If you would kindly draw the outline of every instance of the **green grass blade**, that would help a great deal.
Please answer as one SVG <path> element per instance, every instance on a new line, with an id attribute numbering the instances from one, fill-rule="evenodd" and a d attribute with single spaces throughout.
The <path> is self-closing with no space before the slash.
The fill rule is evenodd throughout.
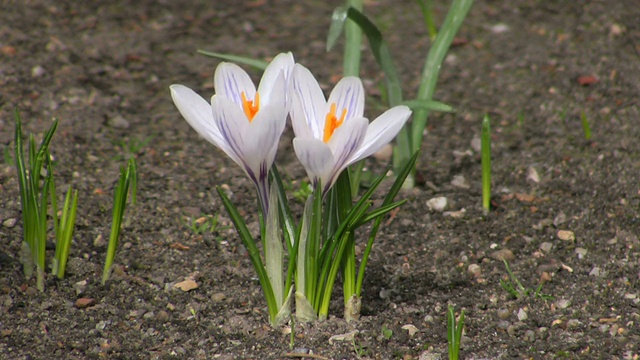
<path id="1" fill-rule="evenodd" d="M 265 70 L 269 63 L 265 61 L 237 55 L 227 54 L 207 51 L 198 49 L 197 53 L 207 56 L 216 58 L 222 60 L 242 64 L 248 65 L 260 70 Z"/>
<path id="2" fill-rule="evenodd" d="M 23 264 L 23 268 L 26 278 L 31 278 L 33 270 L 32 239 L 34 234 L 32 217 L 33 213 L 30 194 L 31 190 L 31 184 L 28 178 L 24 157 L 24 150 L 22 140 L 22 134 L 21 117 L 16 107 L 14 110 L 15 131 L 14 144 L 14 151 L 15 163 L 18 175 L 22 209 L 23 229 L 23 242 L 21 260 Z"/>
<path id="3" fill-rule="evenodd" d="M 402 104 L 408 106 L 412 111 L 420 110 L 424 110 L 442 112 L 452 113 L 457 111 L 453 107 L 447 104 L 440 102 L 432 100 L 423 100 L 416 99 L 412 100 L 407 100 L 402 102 Z"/>
<path id="4" fill-rule="evenodd" d="M 343 63 L 343 76 L 359 76 L 360 70 L 362 35 L 362 31 L 358 25 L 351 20 L 347 20 L 345 27 L 345 43 Z M 362 12 L 363 8 L 363 0 L 346 0 L 346 5 Z"/>
<path id="5" fill-rule="evenodd" d="M 264 293 L 270 317 L 270 321 L 274 320 L 278 313 L 278 307 L 270 281 L 261 258 L 260 253 L 245 223 L 235 207 L 231 202 L 222 189 L 218 187 L 216 189 L 237 231 L 240 238 L 247 250 L 251 261 L 258 276 L 258 278 Z"/>
<path id="6" fill-rule="evenodd" d="M 108 245 L 104 269 L 103 268 L 102 284 L 106 283 L 110 276 L 112 267 L 115 257 L 120 235 L 122 219 L 126 203 L 126 197 L 127 191 L 126 187 L 128 184 L 126 177 L 126 172 L 125 168 L 121 166 L 119 179 L 114 192 L 114 202 L 112 212 L 112 223 Z"/>
<path id="7" fill-rule="evenodd" d="M 590 126 L 586 113 L 583 111 L 581 114 L 581 120 L 584 133 L 584 136 L 585 140 L 590 140 L 591 138 L 591 131 Z"/>
<path id="8" fill-rule="evenodd" d="M 447 314 L 447 330 L 448 350 L 449 360 L 457 360 L 457 357 L 455 357 L 455 349 L 456 345 L 455 340 L 455 315 L 453 306 L 448 305 Z"/>
<path id="9" fill-rule="evenodd" d="M 437 35 L 437 31 L 435 23 L 433 19 L 433 5 L 431 0 L 417 0 L 421 10 L 425 24 L 430 36 L 430 41 L 434 41 Z"/>
<path id="10" fill-rule="evenodd" d="M 419 151 L 413 154 L 413 155 L 401 170 L 384 199 L 381 207 L 390 206 L 405 182 L 406 179 L 413 169 L 419 155 Z M 382 221 L 382 216 L 376 218 L 372 226 L 366 247 L 363 253 L 362 259 L 360 263 L 356 285 L 356 295 L 360 296 L 361 294 L 364 275 L 373 244 Z"/>
<path id="11" fill-rule="evenodd" d="M 482 189 L 482 205 L 484 213 L 488 214 L 490 210 L 491 192 L 491 134 L 490 119 L 488 115 L 485 115 L 482 122 L 481 141 L 481 155 Z"/>
<path id="12" fill-rule="evenodd" d="M 56 244 L 56 253 L 60 246 L 60 254 L 57 259 L 58 263 L 57 275 L 60 279 L 64 278 L 71 243 L 75 227 L 78 201 L 78 191 L 73 192 L 73 197 L 71 200 L 72 188 L 70 185 L 67 191 L 65 202 L 63 209 L 63 219 L 61 222 L 62 234 L 60 243 Z"/>
<path id="13" fill-rule="evenodd" d="M 456 35 L 473 3 L 473 0 L 454 0 L 451 6 L 443 24 L 428 54 L 423 70 L 421 82 L 418 92 L 417 99 L 422 100 L 431 100 L 435 89 L 442 63 L 455 36 Z M 411 130 L 411 154 L 420 149 L 421 142 L 429 111 L 423 109 L 419 109 L 413 113 L 413 122 Z"/>

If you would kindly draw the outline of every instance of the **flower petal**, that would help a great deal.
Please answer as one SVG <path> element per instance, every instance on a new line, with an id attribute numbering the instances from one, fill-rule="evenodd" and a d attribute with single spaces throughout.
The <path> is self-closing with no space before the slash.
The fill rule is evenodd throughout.
<path id="1" fill-rule="evenodd" d="M 379 150 L 385 145 L 393 140 L 405 124 L 412 113 L 408 107 L 401 105 L 389 109 L 377 118 L 369 125 L 362 145 L 358 151 L 352 155 L 353 158 L 348 162 L 352 163 L 356 162 L 371 155 Z"/>
<path id="2" fill-rule="evenodd" d="M 286 111 L 280 106 L 276 106 L 268 105 L 260 110 L 246 129 L 246 131 L 243 135 L 244 139 L 244 147 L 243 151 L 245 156 L 244 160 L 251 170 L 257 179 L 265 179 L 269 170 L 274 162 L 279 141 L 286 124 Z"/>
<path id="3" fill-rule="evenodd" d="M 351 164 L 350 159 L 359 148 L 364 140 L 368 125 L 368 120 L 362 117 L 353 119 L 339 127 L 334 133 L 328 144 L 332 152 L 334 165 L 328 178 L 323 178 L 323 183 L 327 186 L 331 186 L 337 178 L 341 171 Z"/>
<path id="4" fill-rule="evenodd" d="M 243 136 L 249 124 L 245 114 L 234 102 L 227 98 L 219 95 L 213 95 L 212 101 L 213 116 L 221 135 L 227 145 L 227 149 L 221 149 L 246 171 L 248 166 L 244 160 L 246 156 L 245 151 L 246 147 Z"/>
<path id="5" fill-rule="evenodd" d="M 255 86 L 248 74 L 236 64 L 223 62 L 217 68 L 214 75 L 214 85 L 216 94 L 228 98 L 242 108 L 243 103 L 241 93 L 245 93 L 246 99 L 254 100 L 256 91 Z"/>
<path id="6" fill-rule="evenodd" d="M 349 122 L 349 119 L 359 118 L 363 117 L 364 111 L 364 101 L 365 103 L 364 89 L 361 80 L 356 77 L 349 76 L 341 79 L 336 85 L 331 93 L 327 102 L 327 106 L 324 110 L 326 115 L 329 112 L 331 104 L 335 103 L 337 108 L 337 116 L 339 117 L 343 109 L 347 109 L 347 112 L 345 122 Z"/>
<path id="7" fill-rule="evenodd" d="M 174 102 L 180 113 L 191 126 L 201 136 L 208 141 L 220 148 L 226 147 L 226 142 L 222 137 L 213 117 L 212 112 L 211 104 L 204 99 L 192 90 L 187 87 L 182 85 L 175 84 L 170 86 L 171 95 Z"/>
<path id="8" fill-rule="evenodd" d="M 319 84 L 309 70 L 300 64 L 296 64 L 293 69 L 291 86 L 293 106 L 291 110 L 291 117 L 294 130 L 296 136 L 307 137 L 308 135 L 304 129 L 309 129 L 315 138 L 322 139 L 322 130 L 324 126 L 326 102 Z"/>
<path id="9" fill-rule="evenodd" d="M 261 103 L 270 103 L 271 94 L 279 94 L 274 88 L 280 74 L 283 74 L 284 83 L 287 84 L 294 65 L 294 58 L 291 52 L 286 53 L 282 53 L 276 56 L 266 68 L 261 79 L 258 87 L 258 91 L 260 94 L 260 99 Z"/>
<path id="10" fill-rule="evenodd" d="M 294 150 L 299 160 L 305 169 L 308 176 L 314 184 L 317 184 L 318 180 L 328 177 L 333 166 L 333 155 L 328 145 L 322 141 L 314 138 L 305 138 L 297 137 L 293 139 L 293 144 Z"/>

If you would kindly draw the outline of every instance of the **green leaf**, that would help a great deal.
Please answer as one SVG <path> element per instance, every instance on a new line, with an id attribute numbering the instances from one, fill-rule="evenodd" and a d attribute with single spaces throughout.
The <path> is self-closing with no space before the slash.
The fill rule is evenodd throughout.
<path id="1" fill-rule="evenodd" d="M 327 42 L 327 48 L 330 49 L 335 43 L 344 25 L 344 19 L 348 18 L 356 23 L 367 37 L 373 54 L 376 60 L 381 67 L 385 77 L 385 81 L 390 105 L 394 106 L 402 103 L 402 91 L 401 84 L 397 70 L 393 63 L 391 54 L 389 48 L 380 31 L 370 19 L 361 12 L 352 7 L 339 7 L 334 10 L 332 17 L 332 26 L 337 30 L 330 30 L 330 36 Z"/>
<path id="2" fill-rule="evenodd" d="M 265 61 L 247 57 L 229 54 L 219 53 L 215 52 L 211 52 L 204 50 L 199 50 L 196 51 L 200 54 L 207 56 L 212 57 L 226 61 L 242 64 L 248 65 L 260 70 L 265 70 L 269 63 Z"/>
<path id="3" fill-rule="evenodd" d="M 419 110 L 417 109 L 443 112 L 452 113 L 457 111 L 453 107 L 447 104 L 440 102 L 432 100 L 423 100 L 415 99 L 411 100 L 403 101 L 402 104 L 407 106 L 413 110 Z"/>
<path id="4" fill-rule="evenodd" d="M 275 320 L 278 313 L 279 307 L 276 301 L 272 287 L 268 276 L 261 258 L 260 253 L 244 221 L 233 204 L 229 199 L 221 188 L 216 187 L 217 192 L 222 200 L 223 204 L 236 228 L 241 240 L 248 251 L 250 259 L 258 276 L 259 281 L 263 290 L 267 304 L 271 323 Z"/>

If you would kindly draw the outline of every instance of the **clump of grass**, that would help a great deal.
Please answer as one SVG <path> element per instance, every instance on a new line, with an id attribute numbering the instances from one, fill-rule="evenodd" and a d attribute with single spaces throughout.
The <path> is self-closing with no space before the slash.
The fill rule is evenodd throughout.
<path id="1" fill-rule="evenodd" d="M 502 288 L 515 298 L 518 299 L 525 298 L 531 296 L 534 298 L 540 298 L 544 300 L 548 300 L 553 299 L 553 296 L 545 294 L 541 292 L 543 284 L 541 281 L 540 285 L 535 289 L 529 288 L 524 287 L 521 283 L 516 277 L 511 270 L 506 260 L 503 260 L 508 276 L 508 280 L 501 279 L 500 282 Z"/>
<path id="2" fill-rule="evenodd" d="M 208 232 L 213 233 L 220 230 L 223 230 L 230 227 L 220 227 L 219 218 L 219 213 L 214 216 L 208 215 L 204 215 L 197 218 L 193 218 L 185 216 L 183 220 L 183 225 L 197 235 L 201 235 Z"/>
<path id="3" fill-rule="evenodd" d="M 60 219 L 58 217 L 57 195 L 54 178 L 53 164 L 49 150 L 49 146 L 58 124 L 57 119 L 53 122 L 52 126 L 45 132 L 41 144 L 36 150 L 35 139 L 32 133 L 29 137 L 28 152 L 29 163 L 27 168 L 25 160 L 22 138 L 22 122 L 17 108 L 14 112 L 15 126 L 14 155 L 19 181 L 22 208 L 23 228 L 23 241 L 21 259 L 27 280 L 32 277 L 34 265 L 36 269 L 36 286 L 40 291 L 44 291 L 44 278 L 46 261 L 47 221 L 48 208 L 51 201 L 56 242 L 52 273 L 60 278 L 64 276 L 71 241 L 75 226 L 76 213 L 78 201 L 77 192 L 69 186 Z"/>
<path id="4" fill-rule="evenodd" d="M 136 202 L 137 176 L 137 170 L 135 160 L 133 157 L 129 159 L 127 168 L 121 166 L 119 180 L 115 189 L 111 231 L 109 240 L 105 265 L 103 270 L 102 285 L 109 279 L 111 272 L 120 235 L 122 222 L 127 200 L 127 196 L 131 191 L 131 202 L 133 206 Z"/>

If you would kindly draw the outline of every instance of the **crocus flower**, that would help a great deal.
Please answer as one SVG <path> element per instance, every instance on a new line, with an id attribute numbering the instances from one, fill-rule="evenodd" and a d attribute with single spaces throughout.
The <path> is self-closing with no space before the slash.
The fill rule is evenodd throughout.
<path id="1" fill-rule="evenodd" d="M 268 212 L 268 197 L 269 191 L 268 172 L 274 161 L 279 140 L 285 126 L 288 112 L 287 95 L 287 83 L 294 64 L 292 53 L 284 53 L 275 57 L 265 70 L 257 90 L 248 74 L 237 65 L 223 62 L 217 67 L 214 77 L 215 94 L 209 103 L 191 89 L 182 85 L 171 85 L 171 94 L 176 107 L 191 126 L 205 139 L 220 149 L 242 168 L 255 184 L 257 188 L 263 212 Z"/>
<path id="2" fill-rule="evenodd" d="M 338 82 L 326 101 L 318 83 L 309 70 L 297 63 L 292 71 L 291 96 L 292 103 L 291 118 L 295 136 L 293 143 L 297 157 L 305 168 L 309 177 L 316 186 L 319 180 L 323 187 L 324 194 L 332 186 L 341 172 L 350 165 L 373 154 L 395 138 L 412 113 L 407 106 L 396 106 L 388 110 L 370 123 L 363 115 L 365 96 L 361 80 L 356 77 L 345 77 Z"/>

